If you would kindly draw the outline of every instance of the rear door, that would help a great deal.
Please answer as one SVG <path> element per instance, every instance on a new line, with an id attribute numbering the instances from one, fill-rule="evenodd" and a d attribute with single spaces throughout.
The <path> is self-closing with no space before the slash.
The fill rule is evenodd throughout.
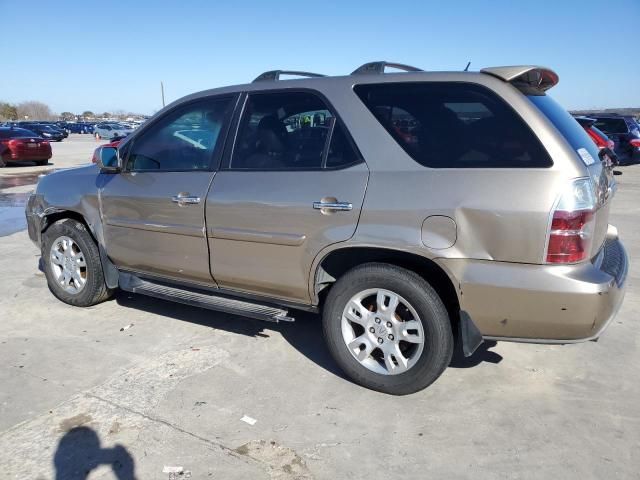
<path id="1" fill-rule="evenodd" d="M 124 172 L 114 175 L 100 174 L 100 197 L 107 252 L 112 261 L 120 268 L 137 272 L 214 285 L 210 272 L 208 247 L 204 227 L 205 198 L 221 153 L 230 115 L 237 97 L 224 96 L 200 99 L 170 111 L 122 147 L 126 152 Z"/>
<path id="2" fill-rule="evenodd" d="M 248 95 L 238 129 L 235 144 L 227 156 L 224 168 L 214 178 L 207 200 L 206 219 L 213 275 L 220 287 L 306 303 L 310 301 L 308 286 L 310 268 L 315 256 L 327 245 L 349 239 L 355 233 L 368 179 L 368 170 L 343 126 L 325 100 L 313 92 L 290 92 L 284 93 L 257 93 Z"/>

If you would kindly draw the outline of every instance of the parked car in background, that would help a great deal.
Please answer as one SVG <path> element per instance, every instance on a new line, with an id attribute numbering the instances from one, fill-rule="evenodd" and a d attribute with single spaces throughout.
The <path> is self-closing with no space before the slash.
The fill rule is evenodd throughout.
<path id="1" fill-rule="evenodd" d="M 71 133 L 88 134 L 92 134 L 94 128 L 92 124 L 80 122 L 68 122 L 67 127 L 70 132 Z"/>
<path id="2" fill-rule="evenodd" d="M 13 127 L 0 127 L 0 167 L 4 167 L 11 162 L 32 161 L 39 165 L 46 165 L 52 156 L 51 146 L 48 140 L 44 139 L 34 132 L 26 129 Z"/>
<path id="3" fill-rule="evenodd" d="M 129 127 L 124 126 L 116 123 L 102 123 L 94 125 L 94 134 L 97 139 L 110 139 L 116 137 L 125 137 L 130 134 L 134 130 Z"/>
<path id="4" fill-rule="evenodd" d="M 64 138 L 68 138 L 69 133 L 66 128 L 60 125 L 56 122 L 41 122 L 42 125 L 45 125 L 50 127 L 54 130 L 56 130 L 62 133 Z"/>
<path id="5" fill-rule="evenodd" d="M 621 165 L 636 163 L 640 162 L 640 126 L 634 117 L 630 116 L 610 114 L 588 114 L 589 117 L 595 119 L 594 126 L 606 134 L 615 144 L 615 151 L 618 156 L 618 159 Z"/>
<path id="6" fill-rule="evenodd" d="M 65 138 L 64 133 L 54 128 L 49 125 L 38 123 L 20 123 L 19 126 L 29 130 L 50 141 L 60 142 Z"/>
<path id="7" fill-rule="evenodd" d="M 546 92 L 558 83 L 558 74 L 541 66 L 488 67 L 478 72 L 424 72 L 414 67 L 376 62 L 363 65 L 350 75 L 334 77 L 277 70 L 263 73 L 253 83 L 198 92 L 171 104 L 117 146 L 100 146 L 96 165 L 58 171 L 41 178 L 26 207 L 29 236 L 41 252 L 41 262 L 51 293 L 66 304 L 87 307 L 105 300 L 117 289 L 270 321 L 293 321 L 298 310 L 321 312 L 324 336 L 333 359 L 354 382 L 390 394 L 409 394 L 432 384 L 450 364 L 456 340 L 467 357 L 486 339 L 538 343 L 574 343 L 598 338 L 616 315 L 626 290 L 628 259 L 615 227 L 609 225 L 611 201 L 616 191 L 614 177 L 598 158 L 599 150 L 581 126 Z M 280 73 L 311 77 L 280 81 Z M 385 73 L 387 65 L 407 72 Z"/>
<path id="8" fill-rule="evenodd" d="M 589 136 L 600 150 L 608 149 L 606 152 L 613 167 L 619 165 L 618 155 L 615 152 L 615 144 L 606 134 L 593 125 L 597 121 L 593 118 L 582 116 L 576 116 L 575 119 L 585 130 Z"/>

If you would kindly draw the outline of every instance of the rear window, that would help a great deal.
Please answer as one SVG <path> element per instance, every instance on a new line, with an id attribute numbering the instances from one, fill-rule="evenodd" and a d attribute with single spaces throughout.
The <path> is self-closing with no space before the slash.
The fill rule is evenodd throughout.
<path id="1" fill-rule="evenodd" d="M 530 95 L 529 99 L 553 124 L 565 138 L 573 149 L 579 154 L 585 163 L 589 164 L 599 158 L 599 150 L 582 126 L 560 105 L 554 99 L 547 95 Z M 591 158 L 583 156 L 585 150 L 588 152 Z"/>
<path id="2" fill-rule="evenodd" d="M 625 120 L 621 118 L 598 118 L 594 125 L 598 128 L 604 132 L 608 134 L 624 134 L 629 132 L 627 124 Z"/>
<path id="3" fill-rule="evenodd" d="M 551 166 L 552 162 L 548 154 L 537 138 L 520 117 L 501 99 L 494 93 L 480 85 L 461 83 L 426 82 L 422 83 L 389 83 L 369 85 L 359 85 L 354 88 L 356 93 L 380 123 L 400 146 L 417 162 L 430 168 L 530 168 Z"/>

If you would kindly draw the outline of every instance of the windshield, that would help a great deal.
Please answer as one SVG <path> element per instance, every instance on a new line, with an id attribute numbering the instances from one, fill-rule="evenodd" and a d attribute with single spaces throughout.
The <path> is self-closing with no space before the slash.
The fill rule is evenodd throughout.
<path id="1" fill-rule="evenodd" d="M 548 95 L 536 96 L 527 96 L 531 102 L 547 117 L 565 138 L 571 146 L 582 158 L 588 164 L 580 150 L 586 150 L 595 162 L 599 159 L 599 152 L 597 147 L 581 125 L 560 105 L 552 98 Z"/>

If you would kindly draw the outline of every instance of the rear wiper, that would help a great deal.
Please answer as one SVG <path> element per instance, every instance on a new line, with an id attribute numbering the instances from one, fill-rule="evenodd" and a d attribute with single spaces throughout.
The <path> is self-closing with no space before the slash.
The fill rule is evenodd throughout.
<path id="1" fill-rule="evenodd" d="M 618 166 L 619 164 L 618 158 L 616 154 L 609 147 L 605 147 L 600 150 L 598 155 L 601 162 L 605 162 L 613 168 L 614 166 Z"/>

